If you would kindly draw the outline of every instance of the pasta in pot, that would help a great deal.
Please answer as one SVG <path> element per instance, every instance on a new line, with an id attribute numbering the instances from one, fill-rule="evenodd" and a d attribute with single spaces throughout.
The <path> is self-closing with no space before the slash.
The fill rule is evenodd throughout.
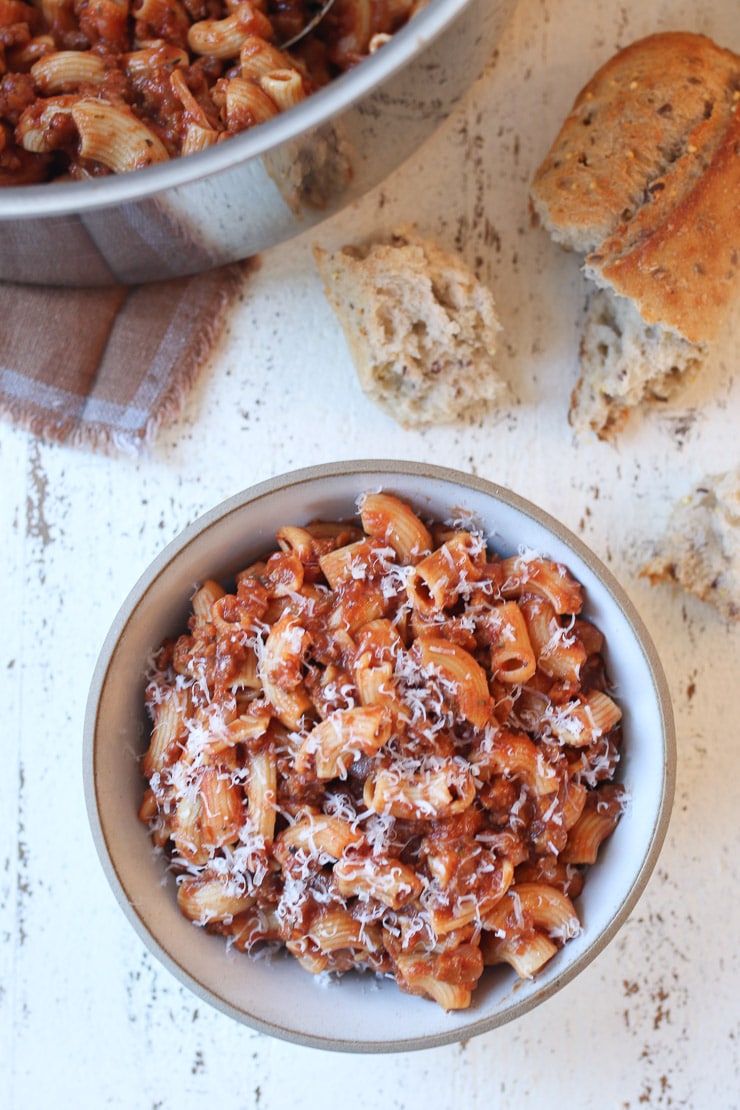
<path id="1" fill-rule="evenodd" d="M 246 952 L 263 943 L 284 947 L 310 973 L 368 969 L 451 1010 L 467 1008 L 486 965 L 508 964 L 521 976 L 534 976 L 581 927 L 573 900 L 624 809 L 624 789 L 614 779 L 619 756 L 621 710 L 609 694 L 602 656 L 603 636 L 582 614 L 582 588 L 564 566 L 530 553 L 501 559 L 475 529 L 422 521 L 410 506 L 388 493 L 367 493 L 359 499 L 359 522 L 324 522 L 280 528 L 275 549 L 240 573 L 232 590 L 208 580 L 195 592 L 188 632 L 164 644 L 155 656 L 145 695 L 154 726 L 141 768 L 148 783 L 139 814 L 177 875 L 179 907 L 188 918 Z"/>
<path id="2" fill-rule="evenodd" d="M 427 0 L 338 0 L 324 19 L 293 49 L 280 50 L 276 43 L 285 42 L 308 22 L 314 8 L 309 0 L 94 0 L 0 0 L 0 187 L 71 177 L 77 179 L 129 171 L 208 147 L 284 112 L 376 50 L 420 8 Z"/>

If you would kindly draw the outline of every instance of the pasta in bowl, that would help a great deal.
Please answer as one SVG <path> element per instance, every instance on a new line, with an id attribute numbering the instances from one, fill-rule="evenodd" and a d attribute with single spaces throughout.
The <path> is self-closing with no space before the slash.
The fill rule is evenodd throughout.
<path id="1" fill-rule="evenodd" d="M 90 814 L 104 867 L 125 911 L 152 950 L 200 995 L 247 1024 L 306 1044 L 367 1051 L 428 1046 L 481 1032 L 527 1011 L 587 965 L 625 919 L 646 881 L 662 842 L 672 795 L 674 756 L 670 709 L 660 668 L 640 622 L 606 570 L 562 527 L 506 490 L 439 468 L 371 462 L 299 472 L 252 489 L 213 511 L 172 544 L 133 590 L 105 644 L 91 691 L 86 728 L 86 782 Z"/>

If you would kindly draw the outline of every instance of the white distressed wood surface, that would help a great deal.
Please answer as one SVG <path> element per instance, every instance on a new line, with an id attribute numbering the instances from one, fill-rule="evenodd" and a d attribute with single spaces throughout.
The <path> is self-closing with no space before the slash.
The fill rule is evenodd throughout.
<path id="1" fill-rule="evenodd" d="M 6 569 L 2 610 L 3 773 L 0 777 L 0 1105 L 18 1110 L 41 1107 L 246 1110 L 356 1107 L 431 1110 L 453 1107 L 675 1107 L 731 1109 L 740 1106 L 740 823 L 736 774 L 740 749 L 735 702 L 740 666 L 740 628 L 730 628 L 706 605 L 666 588 L 653 589 L 635 576 L 676 499 L 702 474 L 737 464 L 740 324 L 728 333 L 703 377 L 678 402 L 635 419 L 616 445 L 575 441 L 565 418 L 577 370 L 577 330 L 585 294 L 576 259 L 558 252 L 528 217 L 527 183 L 581 84 L 616 48 L 655 29 L 697 29 L 740 51 L 738 0 L 520 0 L 497 56 L 458 111 L 412 160 L 360 204 L 307 237 L 268 253 L 233 316 L 223 345 L 189 398 L 184 413 L 144 459 L 113 458 L 47 445 L 0 425 L 0 525 Z M 91 671 L 111 619 L 138 574 L 169 539 L 207 507 L 259 479 L 320 461 L 380 455 L 445 463 L 503 483 L 561 518 L 607 562 L 639 608 L 658 646 L 674 698 L 679 748 L 677 796 L 667 843 L 647 891 L 620 934 L 589 969 L 536 1012 L 468 1043 L 408 1055 L 356 1056 L 318 1052 L 263 1037 L 201 1004 L 149 955 L 122 916 L 103 876 L 88 829 L 81 782 L 81 727 Z M 408 220 L 463 253 L 493 287 L 504 329 L 499 365 L 512 386 L 512 403 L 475 424 L 404 432 L 364 399 L 312 262 L 311 242 L 329 246 Z"/>

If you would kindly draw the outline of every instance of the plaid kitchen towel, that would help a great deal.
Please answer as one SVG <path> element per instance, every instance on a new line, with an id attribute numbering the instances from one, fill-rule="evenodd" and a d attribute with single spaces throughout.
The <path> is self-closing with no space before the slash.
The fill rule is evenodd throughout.
<path id="1" fill-rule="evenodd" d="M 158 428 L 175 420 L 190 386 L 213 351 L 231 306 L 252 263 L 242 263 L 188 277 L 145 285 L 74 288 L 12 284 L 0 285 L 0 413 L 41 438 L 104 450 L 138 451 L 150 441 Z"/>

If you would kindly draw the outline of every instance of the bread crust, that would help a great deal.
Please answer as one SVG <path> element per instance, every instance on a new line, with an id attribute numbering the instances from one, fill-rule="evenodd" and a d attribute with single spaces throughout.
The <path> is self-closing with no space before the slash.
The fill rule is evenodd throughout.
<path id="1" fill-rule="evenodd" d="M 740 57 L 703 36 L 686 32 L 665 32 L 635 42 L 610 59 L 581 91 L 551 150 L 533 179 L 532 200 L 540 219 L 561 244 L 586 253 L 585 272 L 600 285 L 632 299 L 647 323 L 660 325 L 697 344 L 713 340 L 740 286 L 740 120 L 737 111 L 740 94 Z"/>
<path id="2" fill-rule="evenodd" d="M 618 242 L 607 241 L 598 252 L 586 257 L 586 272 L 601 285 L 609 285 L 617 294 L 633 299 L 647 323 L 657 323 L 678 333 L 693 343 L 709 342 L 715 338 L 738 291 L 740 267 L 740 116 L 735 113 L 712 160 L 691 190 L 662 222 L 645 229 L 644 235 L 632 248 L 620 253 Z"/>

